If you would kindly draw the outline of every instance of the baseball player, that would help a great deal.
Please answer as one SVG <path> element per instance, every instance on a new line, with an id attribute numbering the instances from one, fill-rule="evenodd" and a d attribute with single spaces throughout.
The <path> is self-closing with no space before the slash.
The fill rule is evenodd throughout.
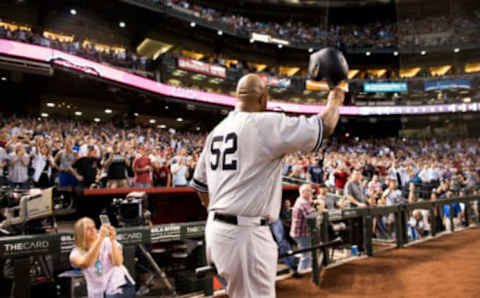
<path id="1" fill-rule="evenodd" d="M 339 120 L 339 107 L 343 102 L 345 93 L 338 87 L 330 91 L 327 105 L 322 113 L 311 117 L 289 117 L 281 113 L 265 112 L 268 99 L 268 90 L 264 81 L 257 75 L 250 74 L 241 78 L 237 86 L 236 95 L 238 102 L 236 107 L 208 136 L 193 177 L 192 185 L 198 193 L 203 205 L 208 208 L 208 218 L 206 228 L 206 246 L 208 263 L 216 266 L 218 274 L 226 283 L 227 294 L 231 297 L 252 298 L 275 297 L 275 281 L 278 255 L 277 246 L 270 231 L 268 224 L 277 220 L 280 211 L 282 190 L 281 177 L 282 159 L 286 154 L 299 151 L 318 151 L 321 146 L 323 138 L 331 135 Z"/>

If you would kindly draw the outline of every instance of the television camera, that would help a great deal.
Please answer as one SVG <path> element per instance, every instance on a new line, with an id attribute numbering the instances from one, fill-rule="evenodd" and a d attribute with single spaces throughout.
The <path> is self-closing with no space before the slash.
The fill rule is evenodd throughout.
<path id="1" fill-rule="evenodd" d="M 115 215 L 118 222 L 119 226 L 130 226 L 147 225 L 151 225 L 151 213 L 148 209 L 148 195 L 144 192 L 132 192 L 127 194 L 125 198 L 117 198 L 112 201 L 112 207 L 114 216 Z"/>
<path id="2" fill-rule="evenodd" d="M 45 232 L 48 224 L 55 230 L 57 229 L 55 216 L 71 214 L 76 211 L 75 204 L 72 193 L 67 191 L 62 191 L 55 188 L 39 189 L 13 189 L 3 186 L 0 190 L 0 213 L 2 220 L 0 223 L 0 235 L 36 234 Z"/>

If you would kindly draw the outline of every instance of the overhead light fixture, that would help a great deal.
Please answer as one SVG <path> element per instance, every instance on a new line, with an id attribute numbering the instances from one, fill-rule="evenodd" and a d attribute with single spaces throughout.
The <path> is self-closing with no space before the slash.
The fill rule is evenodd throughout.
<path id="1" fill-rule="evenodd" d="M 126 23 L 122 21 L 120 22 L 119 23 L 119 27 L 124 28 L 125 28 L 126 24 Z"/>
<path id="2" fill-rule="evenodd" d="M 201 128 L 197 126 L 196 129 L 196 131 L 200 131 Z"/>
<path id="3" fill-rule="evenodd" d="M 309 48 L 308 51 L 310 53 L 311 53 L 315 50 L 313 48 Z"/>
<path id="4" fill-rule="evenodd" d="M 41 117 L 45 117 L 44 118 L 48 117 L 48 113 L 41 113 Z"/>
<path id="5" fill-rule="evenodd" d="M 111 114 L 112 112 L 112 110 L 110 109 L 105 109 L 104 113 L 105 112 L 107 114 Z"/>
<path id="6" fill-rule="evenodd" d="M 139 116 L 139 113 L 134 113 L 134 116 L 137 117 Z"/>
<path id="7" fill-rule="evenodd" d="M 158 126 L 159 128 L 164 129 L 167 127 L 165 124 L 162 124 Z"/>
<path id="8" fill-rule="evenodd" d="M 278 44 L 278 48 L 280 49 L 284 47 L 283 46 L 282 44 Z"/>
<path id="9" fill-rule="evenodd" d="M 458 48 L 456 48 L 453 50 L 455 54 L 456 53 L 457 53 L 461 50 Z"/>
<path id="10" fill-rule="evenodd" d="M 78 12 L 74 9 L 71 9 L 70 12 L 71 15 L 76 15 L 77 13 Z"/>
<path id="11" fill-rule="evenodd" d="M 78 111 L 77 110 L 74 114 L 76 115 L 74 116 L 82 116 L 82 112 Z"/>
<path id="12" fill-rule="evenodd" d="M 192 27 L 192 28 L 196 26 L 196 23 L 194 22 L 190 22 L 190 27 Z"/>
<path id="13" fill-rule="evenodd" d="M 47 107 L 51 107 L 51 108 L 55 107 L 55 103 L 52 103 L 50 102 L 46 104 Z"/>
<path id="14" fill-rule="evenodd" d="M 156 120 L 155 119 L 151 119 L 150 118 L 149 123 L 154 124 L 156 123 Z"/>
<path id="15" fill-rule="evenodd" d="M 368 50 L 365 54 L 366 56 L 370 56 L 371 54 Z"/>
<path id="16" fill-rule="evenodd" d="M 424 50 L 422 50 L 421 53 L 421 55 L 426 55 L 427 52 Z"/>
<path id="17" fill-rule="evenodd" d="M 221 36 L 223 35 L 223 31 L 222 30 L 218 30 L 217 33 L 220 37 Z"/>
<path id="18" fill-rule="evenodd" d="M 393 54 L 394 56 L 398 56 L 399 52 L 398 54 L 398 51 L 394 51 Z"/>
<path id="19" fill-rule="evenodd" d="M 250 43 L 254 43 L 256 41 L 253 39 L 254 38 L 250 39 Z"/>
<path id="20" fill-rule="evenodd" d="M 71 105 L 66 105 L 66 108 L 69 109 L 71 108 Z"/>
<path id="21" fill-rule="evenodd" d="M 466 103 L 470 103 L 471 102 L 471 98 L 469 97 L 465 97 L 464 99 L 463 97 L 463 102 Z"/>
<path id="22" fill-rule="evenodd" d="M 183 121 L 183 118 L 180 118 L 180 117 L 176 119 L 176 121 L 181 122 Z"/>
<path id="23" fill-rule="evenodd" d="M 169 108 L 166 104 L 165 109 L 167 109 L 168 111 Z"/>
<path id="24" fill-rule="evenodd" d="M 97 123 L 101 121 L 101 119 L 99 118 L 94 118 L 94 122 L 98 122 Z"/>
<path id="25" fill-rule="evenodd" d="M 5 77 L 1 77 L 2 82 L 3 81 L 7 81 L 7 78 Z"/>

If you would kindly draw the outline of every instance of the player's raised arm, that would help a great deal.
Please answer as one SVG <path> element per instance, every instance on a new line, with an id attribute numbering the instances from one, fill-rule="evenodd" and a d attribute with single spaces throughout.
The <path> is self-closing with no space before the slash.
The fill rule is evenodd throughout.
<path id="1" fill-rule="evenodd" d="M 340 87 L 336 87 L 332 90 L 331 90 L 328 96 L 328 100 L 326 108 L 320 115 L 323 121 L 323 138 L 330 136 L 334 131 L 339 119 L 340 114 L 339 111 L 339 107 L 343 104 L 345 93 Z"/>

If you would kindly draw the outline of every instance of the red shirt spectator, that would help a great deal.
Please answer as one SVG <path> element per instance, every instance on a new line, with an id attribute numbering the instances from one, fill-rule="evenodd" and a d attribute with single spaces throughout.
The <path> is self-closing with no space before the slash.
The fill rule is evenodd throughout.
<path id="1" fill-rule="evenodd" d="M 165 163 L 163 163 L 160 167 L 155 169 L 153 173 L 154 179 L 154 186 L 166 187 L 170 187 L 171 185 L 171 175 L 169 166 Z"/>
<path id="2" fill-rule="evenodd" d="M 335 180 L 335 184 L 337 189 L 342 189 L 344 188 L 349 176 L 350 175 L 346 172 L 342 170 L 343 171 L 338 171 L 335 173 L 334 174 Z"/>
<path id="3" fill-rule="evenodd" d="M 134 181 L 135 183 L 146 184 L 150 184 L 151 182 L 151 177 L 150 173 L 151 167 L 151 161 L 149 157 L 144 155 L 141 156 L 137 158 L 136 158 L 133 164 L 134 174 Z"/>

